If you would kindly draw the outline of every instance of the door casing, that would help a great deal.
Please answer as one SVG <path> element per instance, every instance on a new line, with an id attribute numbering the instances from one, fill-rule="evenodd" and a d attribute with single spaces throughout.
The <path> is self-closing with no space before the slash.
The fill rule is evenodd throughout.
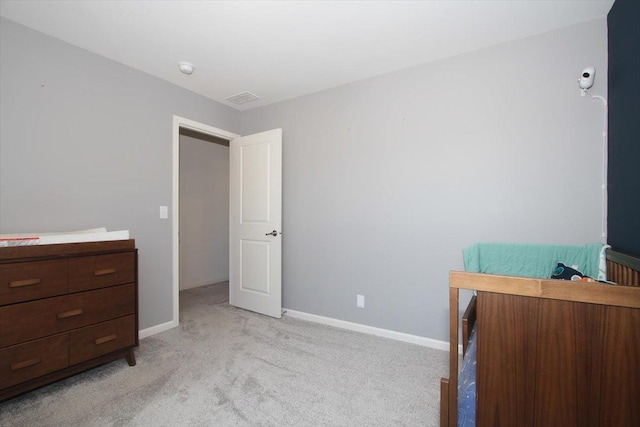
<path id="1" fill-rule="evenodd" d="M 172 280 L 173 302 L 173 313 L 171 321 L 157 326 L 140 338 L 164 331 L 179 326 L 179 270 L 180 266 L 179 259 L 180 252 L 179 243 L 179 169 L 180 161 L 179 156 L 180 132 L 180 128 L 184 128 L 230 141 L 240 136 L 240 135 L 220 129 L 198 122 L 189 119 L 174 115 L 173 120 L 172 190 Z"/>

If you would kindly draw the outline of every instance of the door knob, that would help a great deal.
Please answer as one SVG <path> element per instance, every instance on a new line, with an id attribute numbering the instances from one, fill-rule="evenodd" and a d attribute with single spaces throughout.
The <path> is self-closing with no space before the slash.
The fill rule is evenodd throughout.
<path id="1" fill-rule="evenodd" d="M 270 236 L 274 236 L 274 237 L 278 235 L 278 232 L 275 230 L 272 231 L 272 232 L 264 234 L 267 236 L 272 235 Z"/>

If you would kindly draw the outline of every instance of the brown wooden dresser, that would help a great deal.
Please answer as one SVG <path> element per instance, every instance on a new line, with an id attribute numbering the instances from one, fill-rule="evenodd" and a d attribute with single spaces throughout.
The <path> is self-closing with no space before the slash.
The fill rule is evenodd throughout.
<path id="1" fill-rule="evenodd" d="M 137 251 L 134 240 L 9 247 L 0 248 L 0 401 L 96 366 L 124 357 L 131 366 L 135 365 L 134 347 L 138 346 L 137 281 Z"/>

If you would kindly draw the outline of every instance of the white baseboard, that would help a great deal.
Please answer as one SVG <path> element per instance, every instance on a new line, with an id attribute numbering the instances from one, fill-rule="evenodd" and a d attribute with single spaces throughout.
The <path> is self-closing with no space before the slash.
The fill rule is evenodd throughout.
<path id="1" fill-rule="evenodd" d="M 313 322 L 373 335 L 396 340 L 445 351 L 449 351 L 449 343 L 433 339 L 379 328 L 350 322 L 288 309 L 285 308 L 284 315 L 289 317 Z"/>
<path id="2" fill-rule="evenodd" d="M 449 351 L 449 343 L 442 341 L 414 335 L 360 324 L 298 311 L 285 308 L 285 316 L 298 319 L 327 325 L 339 328 L 382 337 L 440 350 Z M 143 339 L 150 336 L 166 331 L 178 326 L 178 322 L 174 321 L 164 323 L 139 331 L 139 339 Z M 462 347 L 460 344 L 459 349 L 459 354 L 462 354 Z"/>
<path id="3" fill-rule="evenodd" d="M 148 328 L 139 331 L 139 339 L 143 339 L 150 336 L 163 332 L 178 326 L 178 322 L 174 321 L 170 321 L 165 323 L 164 323 Z"/>

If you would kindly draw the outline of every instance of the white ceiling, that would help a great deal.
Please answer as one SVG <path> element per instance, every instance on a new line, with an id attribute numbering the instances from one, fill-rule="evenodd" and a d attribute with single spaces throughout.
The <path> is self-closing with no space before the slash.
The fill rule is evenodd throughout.
<path id="1" fill-rule="evenodd" d="M 482 48 L 606 16 L 614 0 L 562 1 L 558 0 L 394 1 L 72 1 L 18 1 L 0 0 L 0 15 L 6 18 L 160 78 L 240 110 L 249 109 Z M 245 90 L 255 93 L 261 100 L 238 106 L 224 99 Z M 177 61 L 190 61 L 197 68 L 191 77 L 178 72 Z"/>

